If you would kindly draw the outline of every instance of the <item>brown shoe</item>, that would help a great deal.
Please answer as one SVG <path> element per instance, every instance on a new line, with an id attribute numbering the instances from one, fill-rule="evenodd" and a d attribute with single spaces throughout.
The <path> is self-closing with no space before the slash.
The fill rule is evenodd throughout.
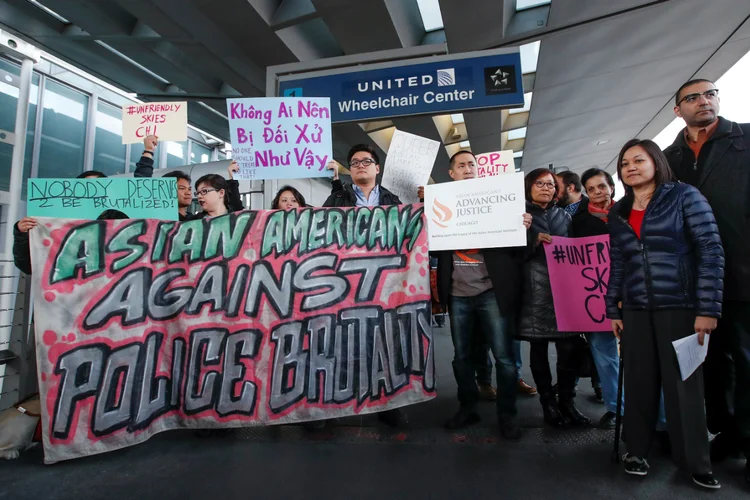
<path id="1" fill-rule="evenodd" d="M 495 388 L 491 386 L 493 385 L 478 384 L 479 396 L 481 401 L 495 401 L 497 394 Z"/>
<path id="2" fill-rule="evenodd" d="M 528 395 L 533 395 L 537 394 L 537 389 L 527 384 L 523 379 L 519 379 L 518 384 L 518 390 L 519 394 Z"/>

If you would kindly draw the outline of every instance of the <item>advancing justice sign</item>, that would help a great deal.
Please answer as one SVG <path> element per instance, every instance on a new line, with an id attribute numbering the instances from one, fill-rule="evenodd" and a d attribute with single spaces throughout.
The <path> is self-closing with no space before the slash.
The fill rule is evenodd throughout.
<path id="1" fill-rule="evenodd" d="M 521 107 L 524 102 L 521 64 L 518 49 L 500 49 L 496 50 L 367 65 L 315 73 L 304 76 L 296 75 L 279 77 L 279 95 L 283 97 L 331 97 L 332 123 L 372 120 L 405 115 L 434 114 L 471 109 L 501 107 Z"/>

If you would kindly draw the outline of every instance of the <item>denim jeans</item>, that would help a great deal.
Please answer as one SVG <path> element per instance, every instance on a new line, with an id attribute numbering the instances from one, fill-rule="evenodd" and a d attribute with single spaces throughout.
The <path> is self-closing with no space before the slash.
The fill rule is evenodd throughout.
<path id="1" fill-rule="evenodd" d="M 605 402 L 607 411 L 614 413 L 617 411 L 617 398 L 619 366 L 619 355 L 618 351 L 617 340 L 612 331 L 607 332 L 593 332 L 585 334 L 589 345 L 599 378 L 603 397 Z"/>
<path id="2" fill-rule="evenodd" d="M 501 315 L 496 300 L 493 289 L 474 297 L 464 297 L 452 296 L 449 304 L 451 331 L 454 348 L 453 368 L 458 388 L 458 399 L 462 407 L 471 408 L 475 407 L 479 399 L 478 389 L 475 377 L 475 362 L 472 356 L 475 352 L 475 345 L 482 340 L 478 332 L 484 332 L 495 361 L 497 397 L 496 401 L 499 418 L 508 418 L 516 415 L 516 389 L 517 381 L 515 356 L 513 350 L 513 317 Z"/>
<path id="3" fill-rule="evenodd" d="M 514 352 L 517 380 L 519 382 L 522 378 L 521 374 L 522 366 L 521 341 L 515 340 L 513 341 L 514 347 Z"/>
<path id="4" fill-rule="evenodd" d="M 491 385 L 492 381 L 492 369 L 493 367 L 490 352 L 490 348 L 486 333 L 478 330 L 475 338 L 480 339 L 479 341 L 474 343 L 472 358 L 475 366 L 476 380 L 479 385 Z"/>

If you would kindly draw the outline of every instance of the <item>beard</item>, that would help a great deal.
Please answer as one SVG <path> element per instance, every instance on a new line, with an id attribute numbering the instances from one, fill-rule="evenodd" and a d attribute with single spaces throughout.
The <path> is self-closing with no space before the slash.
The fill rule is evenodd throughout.
<path id="1" fill-rule="evenodd" d="M 570 204 L 571 198 L 570 200 L 570 195 L 566 190 L 562 195 L 557 202 L 558 207 L 565 207 Z"/>

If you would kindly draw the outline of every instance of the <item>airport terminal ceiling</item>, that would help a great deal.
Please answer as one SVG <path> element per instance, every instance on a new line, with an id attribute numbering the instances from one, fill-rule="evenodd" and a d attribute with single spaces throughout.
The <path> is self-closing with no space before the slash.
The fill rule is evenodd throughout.
<path id="1" fill-rule="evenodd" d="M 46 51 L 146 101 L 153 100 L 189 100 L 189 120 L 194 126 L 228 139 L 225 98 L 265 96 L 267 67 L 336 57 L 395 50 L 452 54 L 495 48 L 521 47 L 525 107 L 511 111 L 496 109 L 432 116 L 408 116 L 368 123 L 347 123 L 334 125 L 334 157 L 343 162 L 350 144 L 372 141 L 385 151 L 395 128 L 443 142 L 432 178 L 437 182 L 445 180 L 448 155 L 464 147 L 478 153 L 507 149 L 516 150 L 516 164 L 526 171 L 549 164 L 578 171 L 594 166 L 612 168 L 620 146 L 632 136 L 654 137 L 672 120 L 672 94 L 682 82 L 695 77 L 717 79 L 750 50 L 750 2 L 733 0 L 551 0 L 152 0 L 0 0 L 0 28 L 17 34 Z"/>

